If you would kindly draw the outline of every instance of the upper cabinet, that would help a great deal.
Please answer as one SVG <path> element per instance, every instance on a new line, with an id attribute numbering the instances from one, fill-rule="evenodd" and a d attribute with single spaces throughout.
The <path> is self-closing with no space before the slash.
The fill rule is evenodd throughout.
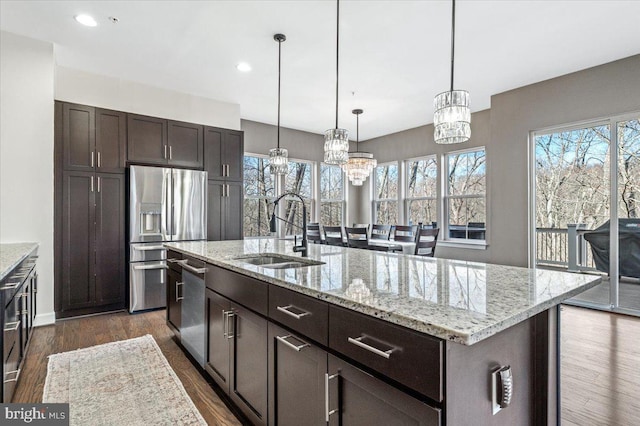
<path id="1" fill-rule="evenodd" d="M 203 126 L 195 124 L 173 121 L 168 121 L 168 164 L 174 166 L 195 168 L 202 169 L 204 164 L 203 157 Z"/>
<path id="2" fill-rule="evenodd" d="M 149 164 L 166 165 L 168 157 L 168 151 L 167 120 L 152 117 L 130 114 L 128 114 L 128 154 L 127 158 L 129 162 Z"/>
<path id="3" fill-rule="evenodd" d="M 242 181 L 243 177 L 243 165 L 242 163 L 244 152 L 243 132 L 206 126 L 204 129 L 204 168 L 208 173 L 209 179 L 222 179 L 230 181 Z"/>
<path id="4" fill-rule="evenodd" d="M 88 106 L 64 103 L 62 109 L 63 168 L 68 171 L 94 171 L 112 173 L 124 173 L 125 167 L 126 122 L 124 113 L 100 109 Z"/>
<path id="5" fill-rule="evenodd" d="M 199 169 L 203 169 L 203 126 L 195 124 L 168 120 L 152 117 L 128 114 L 128 161 L 132 163 L 182 167 Z"/>

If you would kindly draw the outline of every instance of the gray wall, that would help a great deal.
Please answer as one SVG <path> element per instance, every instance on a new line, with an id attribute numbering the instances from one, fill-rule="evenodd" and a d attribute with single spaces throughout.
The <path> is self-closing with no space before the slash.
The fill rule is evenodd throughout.
<path id="1" fill-rule="evenodd" d="M 438 256 L 482 261 L 527 267 L 529 255 L 528 229 L 529 213 L 529 133 L 535 130 L 630 112 L 640 112 L 640 54 L 628 58 L 495 95 L 491 99 L 491 109 L 472 114 L 472 140 L 466 144 L 450 146 L 437 146 L 433 141 L 433 126 L 429 125 L 370 140 L 363 143 L 361 149 L 373 152 L 379 162 L 397 160 L 484 145 L 487 153 L 487 223 L 489 230 L 488 241 L 489 245 L 486 250 L 438 248 Z M 355 213 L 360 220 L 369 221 L 370 197 L 369 191 L 366 187 L 358 195 L 359 204 Z"/>
<path id="2" fill-rule="evenodd" d="M 321 162 L 324 157 L 324 135 L 321 135 L 303 131 L 281 127 L 280 132 L 280 146 L 287 149 L 290 157 L 288 158 Z M 245 145 L 244 149 L 247 153 L 268 155 L 270 149 L 275 148 L 277 141 L 277 127 L 273 125 L 247 120 L 241 120 L 241 128 L 244 132 L 244 141 Z M 347 220 L 351 222 L 356 220 L 358 204 L 351 201 L 360 198 L 359 192 L 349 183 L 347 196 L 348 204 Z M 319 170 L 317 170 L 316 182 L 319 182 Z M 317 205 L 315 217 L 316 219 L 318 211 Z M 355 149 L 354 145 L 351 149 Z"/>

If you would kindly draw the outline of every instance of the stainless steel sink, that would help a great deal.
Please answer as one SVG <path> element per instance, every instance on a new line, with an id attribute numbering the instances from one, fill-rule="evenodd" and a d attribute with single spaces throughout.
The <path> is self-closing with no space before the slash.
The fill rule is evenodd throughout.
<path id="1" fill-rule="evenodd" d="M 297 268 L 309 266 L 321 265 L 325 263 L 318 261 L 312 259 L 281 255 L 276 253 L 264 253 L 259 255 L 252 255 L 239 257 L 234 259 L 243 262 L 271 269 L 282 269 Z"/>

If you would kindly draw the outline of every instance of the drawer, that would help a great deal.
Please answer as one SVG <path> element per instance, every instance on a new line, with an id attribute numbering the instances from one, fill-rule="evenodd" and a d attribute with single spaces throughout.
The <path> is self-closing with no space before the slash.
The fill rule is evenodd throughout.
<path id="1" fill-rule="evenodd" d="M 232 300 L 265 316 L 268 314 L 268 284 L 244 275 L 219 267 L 207 264 L 208 269 L 205 280 L 206 287 Z"/>
<path id="2" fill-rule="evenodd" d="M 20 351 L 20 332 L 22 324 L 21 321 L 22 315 L 19 315 L 21 307 L 21 297 L 17 296 L 7 305 L 4 315 L 3 346 L 3 361 L 6 361 L 12 348 L 14 341 L 16 342 L 16 346 Z"/>
<path id="3" fill-rule="evenodd" d="M 2 403 L 10 403 L 20 374 L 19 368 L 21 359 L 21 352 L 19 340 L 14 341 L 16 342 L 9 342 L 10 352 L 8 359 L 4 362 L 3 379 L 3 384 L 4 390 Z"/>
<path id="4" fill-rule="evenodd" d="M 300 333 L 304 336 L 314 340 L 326 346 L 328 343 L 328 303 L 273 285 L 269 289 L 269 317 L 274 320 Z"/>
<path id="5" fill-rule="evenodd" d="M 176 251 L 170 250 L 168 250 L 167 255 L 167 261 L 169 268 L 179 273 L 182 271 L 181 266 L 179 263 L 175 262 L 176 260 L 180 260 L 184 259 L 182 253 Z"/>
<path id="6" fill-rule="evenodd" d="M 187 255 L 183 255 L 181 263 L 179 264 L 183 269 L 183 271 L 188 271 L 200 278 L 204 279 L 204 275 L 207 270 L 207 264 L 201 260 Z"/>
<path id="7" fill-rule="evenodd" d="M 439 339 L 352 311 L 334 306 L 329 306 L 329 347 L 358 362 L 400 383 L 437 401 L 441 401 L 443 397 L 443 342 Z"/>

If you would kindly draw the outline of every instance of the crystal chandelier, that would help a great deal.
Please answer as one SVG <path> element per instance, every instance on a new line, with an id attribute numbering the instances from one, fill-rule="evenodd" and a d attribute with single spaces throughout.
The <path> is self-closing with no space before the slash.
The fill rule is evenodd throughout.
<path id="1" fill-rule="evenodd" d="M 437 144 L 445 144 L 462 143 L 469 140 L 471 133 L 470 122 L 471 116 L 469 104 L 469 93 L 464 90 L 454 90 L 454 58 L 455 36 L 455 0 L 452 0 L 451 63 L 451 79 L 450 90 L 437 95 L 434 100 L 434 139 Z"/>
<path id="2" fill-rule="evenodd" d="M 280 115 L 281 71 L 281 44 L 286 40 L 286 36 L 282 34 L 274 34 L 274 40 L 278 42 L 278 103 L 277 126 L 277 147 L 269 150 L 269 157 L 270 173 L 273 175 L 285 175 L 288 171 L 288 150 L 280 147 Z"/>
<path id="3" fill-rule="evenodd" d="M 334 165 L 343 165 L 348 161 L 349 157 L 348 152 L 349 148 L 348 131 L 338 127 L 338 99 L 339 77 L 339 0 L 337 0 L 337 14 L 336 37 L 336 115 L 335 128 L 327 130 L 325 133 L 324 156 L 324 163 Z"/>
<path id="4" fill-rule="evenodd" d="M 358 148 L 359 142 L 359 115 L 363 113 L 363 109 L 355 109 L 351 112 L 356 115 L 357 123 L 356 152 L 348 152 L 348 162 L 341 166 L 348 178 L 354 186 L 362 186 L 364 182 L 377 165 L 377 161 L 373 158 L 373 154 L 366 152 L 360 152 Z"/>

